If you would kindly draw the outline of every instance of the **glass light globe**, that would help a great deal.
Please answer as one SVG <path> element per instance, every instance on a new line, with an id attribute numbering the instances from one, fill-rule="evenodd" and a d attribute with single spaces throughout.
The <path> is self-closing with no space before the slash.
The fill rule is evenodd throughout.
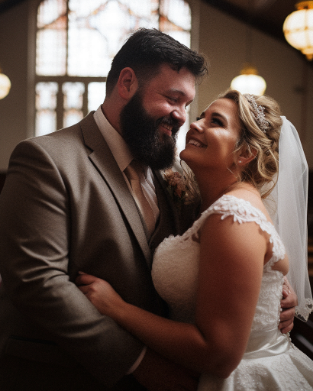
<path id="1" fill-rule="evenodd" d="M 9 92 L 11 87 L 11 83 L 9 78 L 5 75 L 2 73 L 0 73 L 0 99 L 2 99 L 7 96 Z"/>
<path id="2" fill-rule="evenodd" d="M 304 1 L 295 5 L 299 9 L 287 16 L 283 25 L 283 31 L 286 39 L 289 44 L 302 52 L 309 60 L 313 60 L 313 1 Z"/>
<path id="3" fill-rule="evenodd" d="M 255 67 L 251 65 L 246 65 L 242 70 L 240 75 L 234 78 L 231 83 L 231 88 L 237 90 L 242 93 L 248 93 L 256 95 L 263 95 L 265 91 L 267 86 L 265 80 L 260 76 L 259 76 Z"/>

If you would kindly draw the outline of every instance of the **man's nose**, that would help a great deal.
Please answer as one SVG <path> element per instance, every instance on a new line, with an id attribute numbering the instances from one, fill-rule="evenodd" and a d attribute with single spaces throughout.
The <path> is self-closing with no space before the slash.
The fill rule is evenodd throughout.
<path id="1" fill-rule="evenodd" d="M 179 108 L 175 108 L 172 113 L 172 117 L 179 123 L 179 126 L 181 126 L 185 123 L 187 115 L 185 107 L 181 107 Z"/>

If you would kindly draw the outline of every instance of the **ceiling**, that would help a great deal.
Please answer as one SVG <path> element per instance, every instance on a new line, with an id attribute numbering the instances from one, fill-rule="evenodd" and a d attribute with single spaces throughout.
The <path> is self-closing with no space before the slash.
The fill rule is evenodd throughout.
<path id="1" fill-rule="evenodd" d="M 201 0 L 239 19 L 244 22 L 248 23 L 268 34 L 285 42 L 286 42 L 283 33 L 282 28 L 284 21 L 289 14 L 296 10 L 295 4 L 299 1 L 296 0 Z"/>
<path id="2" fill-rule="evenodd" d="M 0 12 L 3 12 L 11 8 L 21 2 L 26 0 L 0 0 Z"/>
<path id="3" fill-rule="evenodd" d="M 308 61 L 300 51 L 293 48 L 287 43 L 283 33 L 283 25 L 287 16 L 297 9 L 295 5 L 301 1 L 299 0 L 200 0 L 206 3 L 254 27 L 287 45 L 288 47 L 293 49 L 297 54 L 313 68 L 313 61 Z"/>
<path id="4" fill-rule="evenodd" d="M 285 42 L 286 42 L 282 31 L 283 22 L 288 15 L 296 9 L 295 4 L 299 1 L 295 0 L 200 0 L 212 6 L 237 18 L 244 22 L 251 24 L 255 27 L 272 36 Z M 0 0 L 0 12 L 4 12 L 9 9 L 26 0 Z"/>

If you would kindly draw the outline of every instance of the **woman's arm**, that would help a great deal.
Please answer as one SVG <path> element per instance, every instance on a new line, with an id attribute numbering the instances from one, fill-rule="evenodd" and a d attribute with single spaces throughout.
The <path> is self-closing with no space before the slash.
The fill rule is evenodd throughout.
<path id="1" fill-rule="evenodd" d="M 245 350 L 258 298 L 261 282 L 266 244 L 266 239 L 259 231 L 259 227 L 254 223 L 235 224 L 231 217 L 222 221 L 219 215 L 212 215 L 205 223 L 201 232 L 199 279 L 199 287 L 197 296 L 196 325 L 177 322 L 157 316 L 125 302 L 116 293 L 109 284 L 95 277 L 83 274 L 78 278 L 77 282 L 81 289 L 101 313 L 108 315 L 123 327 L 136 336 L 152 349 L 174 361 L 199 372 L 208 372 L 226 378 L 239 363 Z"/>

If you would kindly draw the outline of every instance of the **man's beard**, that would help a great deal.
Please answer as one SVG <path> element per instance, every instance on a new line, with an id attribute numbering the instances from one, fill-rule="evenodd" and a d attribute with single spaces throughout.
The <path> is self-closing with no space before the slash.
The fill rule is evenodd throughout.
<path id="1" fill-rule="evenodd" d="M 174 162 L 176 147 L 176 136 L 180 127 L 178 121 L 169 116 L 159 118 L 155 119 L 149 115 L 143 107 L 142 102 L 142 94 L 137 91 L 132 98 L 124 107 L 121 112 L 120 119 L 120 123 L 123 137 L 129 148 L 134 158 L 141 162 L 141 163 L 154 169 L 163 169 L 171 167 Z M 159 131 L 158 128 L 162 122 L 172 127 L 172 137 Z"/>

